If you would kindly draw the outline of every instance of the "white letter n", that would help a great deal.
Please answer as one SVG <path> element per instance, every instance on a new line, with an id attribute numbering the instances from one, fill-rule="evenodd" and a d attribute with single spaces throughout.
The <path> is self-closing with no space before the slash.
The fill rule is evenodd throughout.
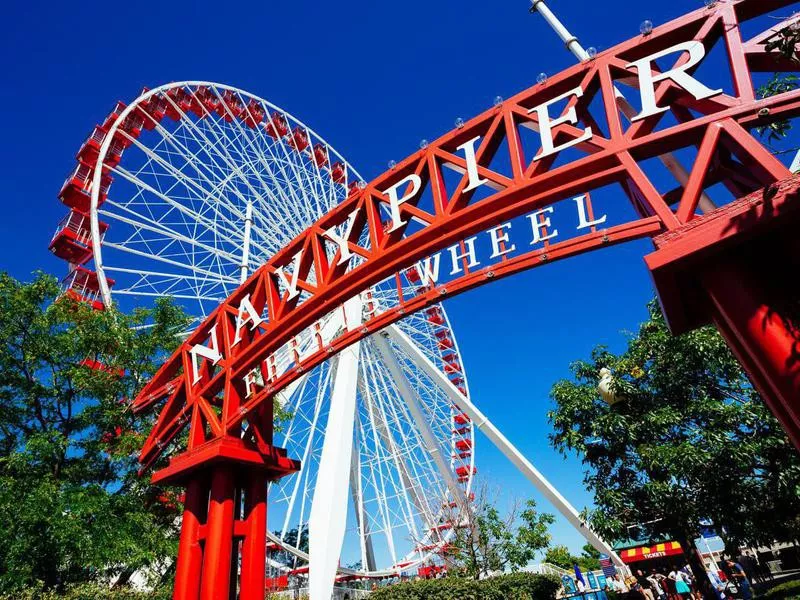
<path id="1" fill-rule="evenodd" d="M 221 360 L 222 356 L 219 351 L 219 345 L 216 331 L 217 325 L 215 324 L 209 331 L 211 346 L 210 348 L 202 344 L 197 344 L 192 347 L 190 351 L 194 376 L 192 384 L 195 385 L 200 381 L 201 377 L 199 371 L 199 364 L 198 355 L 208 360 L 212 361 L 212 366 Z"/>

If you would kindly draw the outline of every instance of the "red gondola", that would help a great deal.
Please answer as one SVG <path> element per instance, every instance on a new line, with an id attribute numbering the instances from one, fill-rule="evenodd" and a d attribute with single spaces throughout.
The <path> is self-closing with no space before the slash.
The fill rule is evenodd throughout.
<path id="1" fill-rule="evenodd" d="M 92 245 L 90 221 L 90 217 L 86 214 L 76 210 L 71 210 L 69 214 L 60 222 L 49 246 L 50 251 L 57 256 L 73 264 L 83 264 L 92 256 Z M 101 240 L 109 226 L 103 222 L 98 222 Z"/>

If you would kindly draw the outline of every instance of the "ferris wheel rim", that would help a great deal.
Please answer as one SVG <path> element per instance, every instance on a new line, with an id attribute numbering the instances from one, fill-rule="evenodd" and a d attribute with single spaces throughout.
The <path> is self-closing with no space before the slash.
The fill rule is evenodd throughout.
<path id="1" fill-rule="evenodd" d="M 115 120 L 101 143 L 96 164 L 93 169 L 92 181 L 90 193 L 90 224 L 94 265 L 103 302 L 109 306 L 112 301 L 111 289 L 108 283 L 102 258 L 102 241 L 98 211 L 101 182 L 105 160 L 114 137 L 122 123 L 139 105 L 154 96 L 169 90 L 181 87 L 212 87 L 233 92 L 262 103 L 271 109 L 287 117 L 313 135 L 331 151 L 342 164 L 362 181 L 364 180 L 360 173 L 324 138 L 313 129 L 286 110 L 259 96 L 235 86 L 215 82 L 199 80 L 187 80 L 164 84 L 140 94 L 136 99 L 126 106 Z"/>

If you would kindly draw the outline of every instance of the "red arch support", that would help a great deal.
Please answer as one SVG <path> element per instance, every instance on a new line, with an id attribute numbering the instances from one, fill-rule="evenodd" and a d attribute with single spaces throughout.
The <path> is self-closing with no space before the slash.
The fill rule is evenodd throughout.
<path id="1" fill-rule="evenodd" d="M 160 404 L 160 415 L 140 454 L 143 466 L 151 466 L 189 423 L 188 447 L 154 478 L 172 480 L 204 463 L 203 452 L 235 439 L 262 456 L 271 456 L 271 397 L 306 371 L 352 343 L 446 297 L 524 269 L 637 238 L 656 238 L 657 252 L 647 258 L 667 313 L 676 330 L 711 321 L 716 322 L 796 443 L 800 444 L 797 404 L 798 384 L 794 357 L 797 335 L 777 302 L 786 291 L 754 293 L 737 302 L 743 288 L 730 287 L 746 275 L 737 258 L 753 244 L 795 223 L 794 192 L 785 188 L 774 201 L 773 185 L 791 174 L 749 131 L 800 114 L 800 90 L 756 100 L 752 74 L 761 71 L 798 71 L 796 64 L 772 57 L 764 48 L 781 24 L 750 40 L 741 39 L 740 23 L 792 4 L 782 0 L 751 2 L 733 0 L 699 10 L 613 48 L 503 102 L 425 147 L 351 195 L 262 266 L 192 334 L 137 397 L 133 407 L 140 412 Z M 366 320 L 328 343 L 317 335 L 318 347 L 304 356 L 292 351 L 298 336 L 312 339 L 321 320 L 360 294 Z M 686 147 L 696 149 L 697 158 L 685 180 L 668 193 L 660 193 L 642 168 L 645 161 Z M 625 223 L 604 229 L 604 216 L 594 214 L 586 192 L 611 184 L 620 186 L 637 216 Z M 697 72 L 714 44 L 724 49 L 731 69 L 732 95 L 706 85 Z M 573 198 L 580 229 L 572 239 L 557 238 L 548 214 L 556 202 Z M 535 249 L 509 256 L 508 222 L 527 213 Z M 720 209 L 698 212 L 704 190 L 721 182 L 736 197 L 759 194 Z M 397 304 L 389 309 L 372 304 L 369 287 L 388 279 L 397 281 Z M 495 261 L 488 266 L 478 266 L 471 237 L 483 232 L 489 236 Z M 641 112 L 628 122 L 618 107 L 617 89 L 635 95 Z M 410 269 L 427 283 L 412 297 L 404 297 L 400 282 Z M 437 253 L 447 250 L 453 259 L 450 274 L 435 273 Z M 775 271 L 749 276 L 755 290 L 768 290 Z M 279 351 L 293 357 L 288 369 L 278 372 L 274 357 Z M 509 165 L 507 171 L 494 166 L 496 157 Z M 536 133 L 533 147 L 527 135 Z"/>

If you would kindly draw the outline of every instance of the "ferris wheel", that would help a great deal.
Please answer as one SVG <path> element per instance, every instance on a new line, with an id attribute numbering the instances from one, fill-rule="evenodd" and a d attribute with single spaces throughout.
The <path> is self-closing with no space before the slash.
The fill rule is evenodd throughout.
<path id="1" fill-rule="evenodd" d="M 70 264 L 63 284 L 66 292 L 101 309 L 115 300 L 123 309 L 150 304 L 160 297 L 170 296 L 201 321 L 255 269 L 361 185 L 362 177 L 318 134 L 283 110 L 258 97 L 230 86 L 205 82 L 180 82 L 145 91 L 129 105 L 118 103 L 104 122 L 96 127 L 79 150 L 77 166 L 64 183 L 58 198 L 70 209 L 52 239 L 50 250 Z M 448 506 L 469 497 L 475 469 L 473 425 L 443 389 L 443 380 L 469 397 L 464 367 L 444 308 L 438 304 L 358 343 L 356 355 L 347 359 L 337 356 L 308 373 L 280 394 L 278 400 L 291 417 L 275 435 L 275 443 L 303 462 L 302 471 L 270 485 L 268 568 L 273 579 L 303 574 L 308 568 L 307 536 L 310 516 L 325 498 L 315 497 L 316 484 L 329 466 L 322 463 L 326 436 L 331 430 L 333 400 L 349 394 L 355 405 L 349 452 L 348 505 L 337 510 L 348 522 L 338 561 L 338 577 L 376 577 L 394 574 L 442 556 L 458 525 L 447 520 Z M 358 319 L 371 310 L 386 310 L 398 302 L 394 279 L 371 289 L 353 310 Z M 425 284 L 413 267 L 400 276 L 404 292 L 417 293 Z M 334 338 L 345 324 L 334 315 L 322 324 L 320 335 Z"/>

